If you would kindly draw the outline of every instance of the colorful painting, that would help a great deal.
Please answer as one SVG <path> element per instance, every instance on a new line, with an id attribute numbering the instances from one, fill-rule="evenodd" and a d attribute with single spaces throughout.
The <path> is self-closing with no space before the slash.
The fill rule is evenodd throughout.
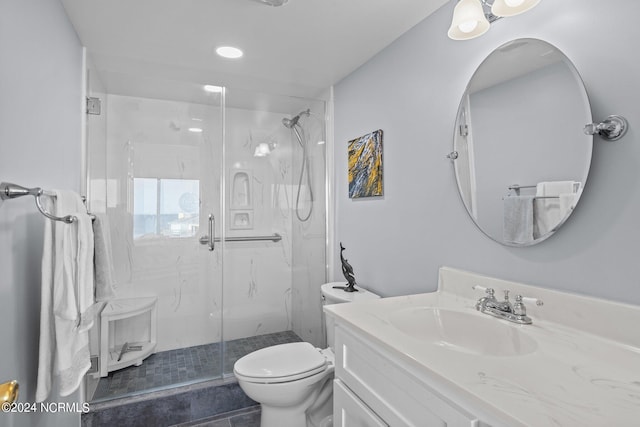
<path id="1" fill-rule="evenodd" d="M 348 142 L 348 155 L 349 197 L 354 198 L 378 196 L 383 196 L 383 181 L 382 150 L 383 130 L 378 130 Z"/>

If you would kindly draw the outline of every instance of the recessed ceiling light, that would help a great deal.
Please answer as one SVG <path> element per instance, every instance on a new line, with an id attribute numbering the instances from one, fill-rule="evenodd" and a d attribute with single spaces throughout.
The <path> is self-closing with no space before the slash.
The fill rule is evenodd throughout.
<path id="1" fill-rule="evenodd" d="M 204 88 L 205 91 L 211 93 L 221 93 L 223 88 L 221 86 L 209 85 L 205 85 Z"/>
<path id="2" fill-rule="evenodd" d="M 187 129 L 189 130 L 187 131 L 195 133 L 199 133 L 203 132 L 203 129 L 201 128 L 196 127 L 192 127 Z"/>
<path id="3" fill-rule="evenodd" d="M 271 6 L 281 6 L 287 3 L 289 1 L 287 0 L 261 0 L 262 2 Z M 525 0 L 521 0 L 523 1 Z"/>
<path id="4" fill-rule="evenodd" d="M 234 59 L 239 58 L 243 56 L 243 52 L 239 49 L 234 47 L 228 46 L 221 46 L 216 49 L 216 53 L 220 56 L 225 57 L 223 58 Z"/>

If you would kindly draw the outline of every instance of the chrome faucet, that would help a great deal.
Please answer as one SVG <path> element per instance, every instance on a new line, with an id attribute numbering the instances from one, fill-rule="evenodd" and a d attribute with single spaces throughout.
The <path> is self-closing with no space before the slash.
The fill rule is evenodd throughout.
<path id="1" fill-rule="evenodd" d="M 528 300 L 539 306 L 544 305 L 541 300 L 533 298 L 527 298 L 520 295 L 516 295 L 515 300 L 515 304 L 512 304 L 509 299 L 509 290 L 504 290 L 504 301 L 500 302 L 495 297 L 495 293 L 494 289 L 480 286 L 472 286 L 476 290 L 484 290 L 487 295 L 479 299 L 475 306 L 478 311 L 487 314 L 519 324 L 532 324 L 532 319 L 526 315 L 526 308 L 523 301 Z"/>

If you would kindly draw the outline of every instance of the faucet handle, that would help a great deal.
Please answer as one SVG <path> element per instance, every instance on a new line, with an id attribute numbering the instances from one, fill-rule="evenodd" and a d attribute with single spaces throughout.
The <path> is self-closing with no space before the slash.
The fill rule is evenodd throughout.
<path id="1" fill-rule="evenodd" d="M 505 290 L 503 291 L 504 293 L 504 298 L 505 302 L 508 302 L 509 300 L 509 295 L 510 291 L 509 290 Z"/>
<path id="2" fill-rule="evenodd" d="M 543 306 L 543 301 L 536 298 L 526 297 L 521 296 L 523 295 L 516 295 L 515 299 L 515 303 L 513 306 L 513 314 L 520 316 L 526 316 L 526 308 L 524 302 L 530 303 L 534 303 L 538 306 Z"/>
<path id="3" fill-rule="evenodd" d="M 478 285 L 474 285 L 473 287 L 472 285 L 472 289 L 481 291 L 485 291 L 486 293 L 489 297 L 493 297 L 495 292 L 493 288 L 489 288 Z"/>
<path id="4" fill-rule="evenodd" d="M 517 295 L 516 298 L 517 300 L 519 296 L 521 301 L 521 302 L 526 303 L 524 302 L 534 304 L 538 306 L 540 306 L 544 305 L 544 302 L 541 300 L 537 298 L 527 297 L 525 297 L 521 295 Z"/>

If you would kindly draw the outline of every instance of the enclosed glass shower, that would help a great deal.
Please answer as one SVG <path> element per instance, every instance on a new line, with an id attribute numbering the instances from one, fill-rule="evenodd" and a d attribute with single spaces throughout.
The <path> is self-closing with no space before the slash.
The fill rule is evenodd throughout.
<path id="1" fill-rule="evenodd" d="M 295 98 L 238 89 L 150 78 L 140 79 L 99 69 L 89 63 L 88 93 L 94 105 L 100 103 L 99 114 L 87 114 L 87 200 L 89 209 L 101 218 L 107 238 L 116 298 L 105 302 L 116 314 L 143 301 L 155 301 L 153 310 L 121 317 L 91 332 L 92 355 L 107 354 L 111 361 L 98 358 L 100 364 L 109 364 L 108 374 L 87 374 L 87 401 L 99 401 L 232 375 L 233 363 L 248 351 L 277 343 L 300 340 L 322 345 L 320 285 L 326 281 L 326 254 L 325 101 Z M 152 341 L 153 353 L 139 366 L 122 367 L 116 359 L 136 356 L 139 341 Z"/>

